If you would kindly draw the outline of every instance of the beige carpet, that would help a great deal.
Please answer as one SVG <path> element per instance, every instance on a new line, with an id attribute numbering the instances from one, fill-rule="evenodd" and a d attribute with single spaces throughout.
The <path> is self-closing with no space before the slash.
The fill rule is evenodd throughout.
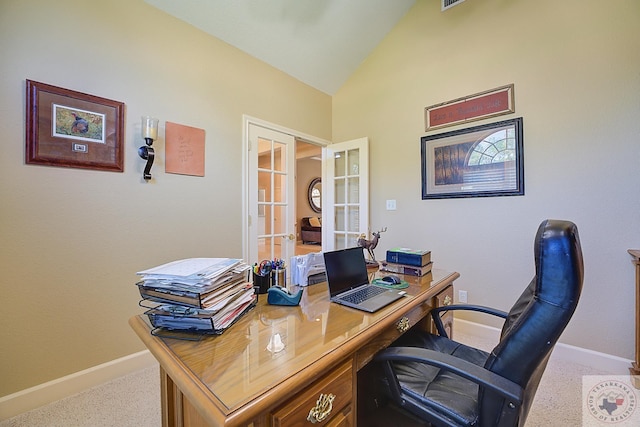
<path id="1" fill-rule="evenodd" d="M 86 391 L 10 419 L 0 423 L 0 427 L 156 427 L 161 426 L 159 382 L 159 372 L 156 366 L 114 380 Z M 544 374 L 527 421 L 527 427 L 571 426 L 581 426 L 582 388 L 582 375 L 609 374 L 605 372 L 599 372 L 591 368 L 568 362 L 552 360 Z M 458 333 L 456 339 L 477 347 L 486 348 L 493 345 Z"/>

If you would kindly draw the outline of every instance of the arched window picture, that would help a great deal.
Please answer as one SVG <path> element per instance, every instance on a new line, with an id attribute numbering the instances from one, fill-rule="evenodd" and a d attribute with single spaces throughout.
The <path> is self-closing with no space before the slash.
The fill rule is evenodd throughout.
<path id="1" fill-rule="evenodd" d="M 312 210 L 317 213 L 321 213 L 321 193 L 322 189 L 321 178 L 314 178 L 309 185 L 308 190 L 308 198 L 309 204 Z"/>
<path id="2" fill-rule="evenodd" d="M 524 195 L 523 144 L 522 118 L 508 120 L 435 135 L 421 137 L 422 167 L 422 199 L 462 197 Z"/>

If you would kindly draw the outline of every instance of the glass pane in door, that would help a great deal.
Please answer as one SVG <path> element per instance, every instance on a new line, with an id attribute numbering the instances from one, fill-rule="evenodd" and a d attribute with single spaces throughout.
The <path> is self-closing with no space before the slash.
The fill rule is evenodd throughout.
<path id="1" fill-rule="evenodd" d="M 346 196 L 345 185 L 346 187 L 345 179 L 341 177 L 337 177 L 335 180 L 335 198 L 334 203 L 337 205 L 342 205 L 346 203 Z"/>
<path id="2" fill-rule="evenodd" d="M 273 197 L 273 201 L 277 203 L 284 203 L 286 200 L 286 175 L 280 174 L 274 172 L 273 176 L 274 184 L 273 192 L 274 191 Z"/>
<path id="3" fill-rule="evenodd" d="M 359 175 L 360 171 L 359 168 L 359 164 L 360 158 L 358 149 L 353 149 L 348 151 L 347 152 L 348 167 L 347 174 L 350 175 Z"/>
<path id="4" fill-rule="evenodd" d="M 356 204 L 360 202 L 359 193 L 359 185 L 360 185 L 358 177 L 351 177 L 347 179 L 348 193 L 346 196 L 349 204 Z"/>
<path id="5" fill-rule="evenodd" d="M 338 231 L 346 231 L 345 222 L 345 208 L 342 206 L 336 206 L 335 209 L 335 230 Z"/>

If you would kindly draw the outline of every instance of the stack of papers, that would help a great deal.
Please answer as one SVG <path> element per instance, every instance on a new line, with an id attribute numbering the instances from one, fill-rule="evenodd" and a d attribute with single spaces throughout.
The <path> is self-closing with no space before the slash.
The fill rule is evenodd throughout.
<path id="1" fill-rule="evenodd" d="M 206 333 L 221 333 L 244 313 L 254 306 L 257 300 L 252 284 L 248 280 L 250 267 L 240 259 L 222 258 L 192 258 L 172 262 L 138 272 L 142 279 L 137 284 L 142 299 L 156 304 L 151 307 L 141 304 L 150 309 L 146 312 L 154 328 L 159 328 Z"/>

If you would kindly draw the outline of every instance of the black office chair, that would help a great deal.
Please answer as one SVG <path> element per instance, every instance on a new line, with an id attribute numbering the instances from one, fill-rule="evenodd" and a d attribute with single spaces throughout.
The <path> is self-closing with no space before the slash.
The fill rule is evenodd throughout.
<path id="1" fill-rule="evenodd" d="M 420 330 L 410 330 L 392 346 L 378 354 L 375 359 L 384 365 L 384 386 L 392 402 L 420 419 L 436 426 L 523 426 L 541 377 L 553 348 L 576 308 L 581 291 L 583 279 L 583 261 L 577 228 L 572 222 L 546 219 L 539 227 L 534 243 L 536 275 L 508 313 L 480 306 L 454 305 L 434 309 L 432 313 L 439 335 L 432 335 Z M 490 353 L 461 344 L 447 338 L 440 317 L 444 312 L 453 310 L 471 310 L 499 316 L 505 319 L 499 343 Z"/>

